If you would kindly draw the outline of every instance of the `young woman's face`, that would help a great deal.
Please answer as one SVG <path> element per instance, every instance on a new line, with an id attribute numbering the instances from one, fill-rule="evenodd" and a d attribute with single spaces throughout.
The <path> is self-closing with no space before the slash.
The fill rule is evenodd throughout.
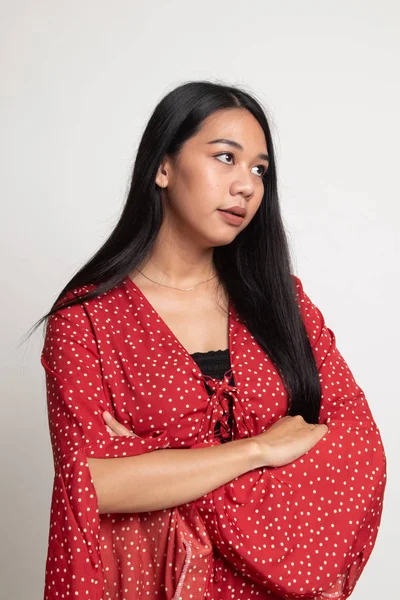
<path id="1" fill-rule="evenodd" d="M 204 247 L 209 247 L 229 244 L 252 220 L 262 201 L 264 190 L 263 176 L 268 166 L 268 151 L 264 133 L 258 122 L 251 113 L 243 108 L 217 111 L 205 120 L 200 131 L 185 143 L 177 160 L 173 162 L 167 157 L 160 167 L 156 179 L 157 184 L 163 188 L 162 193 L 164 208 L 169 226 Z M 245 213 L 243 218 L 225 216 L 222 211 L 236 206 L 243 209 Z"/>

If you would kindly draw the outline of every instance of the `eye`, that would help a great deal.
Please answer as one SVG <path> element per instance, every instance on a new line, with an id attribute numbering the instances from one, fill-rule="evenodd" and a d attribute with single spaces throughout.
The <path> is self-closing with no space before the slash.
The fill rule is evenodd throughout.
<path id="1" fill-rule="evenodd" d="M 266 175 L 268 168 L 264 165 L 257 165 L 256 169 L 257 168 L 259 168 L 261 169 L 261 173 L 260 177 L 264 177 Z"/>
<path id="2" fill-rule="evenodd" d="M 261 178 L 263 178 L 266 174 L 268 167 L 262 164 L 258 165 L 255 167 L 261 169 L 261 172 L 259 176 Z M 229 152 L 224 152 L 217 155 L 215 155 L 215 158 L 219 159 L 219 157 L 224 156 L 228 156 L 232 158 L 234 157 L 233 153 Z M 228 164 L 230 163 L 225 163 Z"/>
<path id="3" fill-rule="evenodd" d="M 219 158 L 221 156 L 228 156 L 233 157 L 233 154 L 229 152 L 223 152 L 225 153 L 221 153 L 217 155 L 214 156 L 217 158 Z"/>

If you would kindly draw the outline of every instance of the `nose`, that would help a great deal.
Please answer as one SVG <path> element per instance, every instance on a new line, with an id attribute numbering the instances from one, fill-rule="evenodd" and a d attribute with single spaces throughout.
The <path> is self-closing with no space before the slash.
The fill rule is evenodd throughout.
<path id="1" fill-rule="evenodd" d="M 242 194 L 245 198 L 250 197 L 253 195 L 255 188 L 254 175 L 249 172 L 247 168 L 243 168 L 242 170 L 237 170 L 235 174 L 236 176 L 231 186 L 231 191 L 232 195 Z"/>

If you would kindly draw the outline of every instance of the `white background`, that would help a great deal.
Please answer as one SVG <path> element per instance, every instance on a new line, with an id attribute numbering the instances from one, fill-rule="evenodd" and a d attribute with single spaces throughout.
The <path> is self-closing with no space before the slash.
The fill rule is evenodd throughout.
<path id="1" fill-rule="evenodd" d="M 15 0 L 0 5 L 1 82 L 0 117 L 2 308 L 1 380 L 2 392 L 1 569 L 2 597 L 14 600 L 42 600 L 53 470 L 47 418 L 44 376 L 39 360 L 44 335 L 41 328 L 25 343 L 20 342 L 29 329 L 50 307 L 63 286 L 106 238 L 116 222 L 126 195 L 131 168 L 140 136 L 155 105 L 172 88 L 193 78 L 246 86 L 267 108 L 276 145 L 280 196 L 297 275 L 335 333 L 338 346 L 367 397 L 382 434 L 388 460 L 388 481 L 382 523 L 374 551 L 352 596 L 356 600 L 394 598 L 398 589 L 399 490 L 398 443 L 400 403 L 398 387 L 399 363 L 399 121 L 399 4 L 394 1 L 317 1 L 187 2 L 175 0 L 167 2 L 71 0 L 67 2 Z"/>

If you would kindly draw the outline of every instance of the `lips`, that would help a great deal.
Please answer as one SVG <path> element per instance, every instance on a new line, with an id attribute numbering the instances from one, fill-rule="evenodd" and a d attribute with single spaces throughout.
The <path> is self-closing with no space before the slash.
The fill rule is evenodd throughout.
<path id="1" fill-rule="evenodd" d="M 235 215 L 236 216 L 244 217 L 246 213 L 246 211 L 245 209 L 238 206 L 234 206 L 236 207 L 231 207 L 227 209 L 218 209 L 222 212 L 224 212 Z"/>
<path id="2" fill-rule="evenodd" d="M 243 223 L 244 217 L 232 213 L 224 210 L 219 210 L 217 211 L 221 213 L 221 217 L 225 220 L 224 221 L 233 226 L 239 226 Z"/>

